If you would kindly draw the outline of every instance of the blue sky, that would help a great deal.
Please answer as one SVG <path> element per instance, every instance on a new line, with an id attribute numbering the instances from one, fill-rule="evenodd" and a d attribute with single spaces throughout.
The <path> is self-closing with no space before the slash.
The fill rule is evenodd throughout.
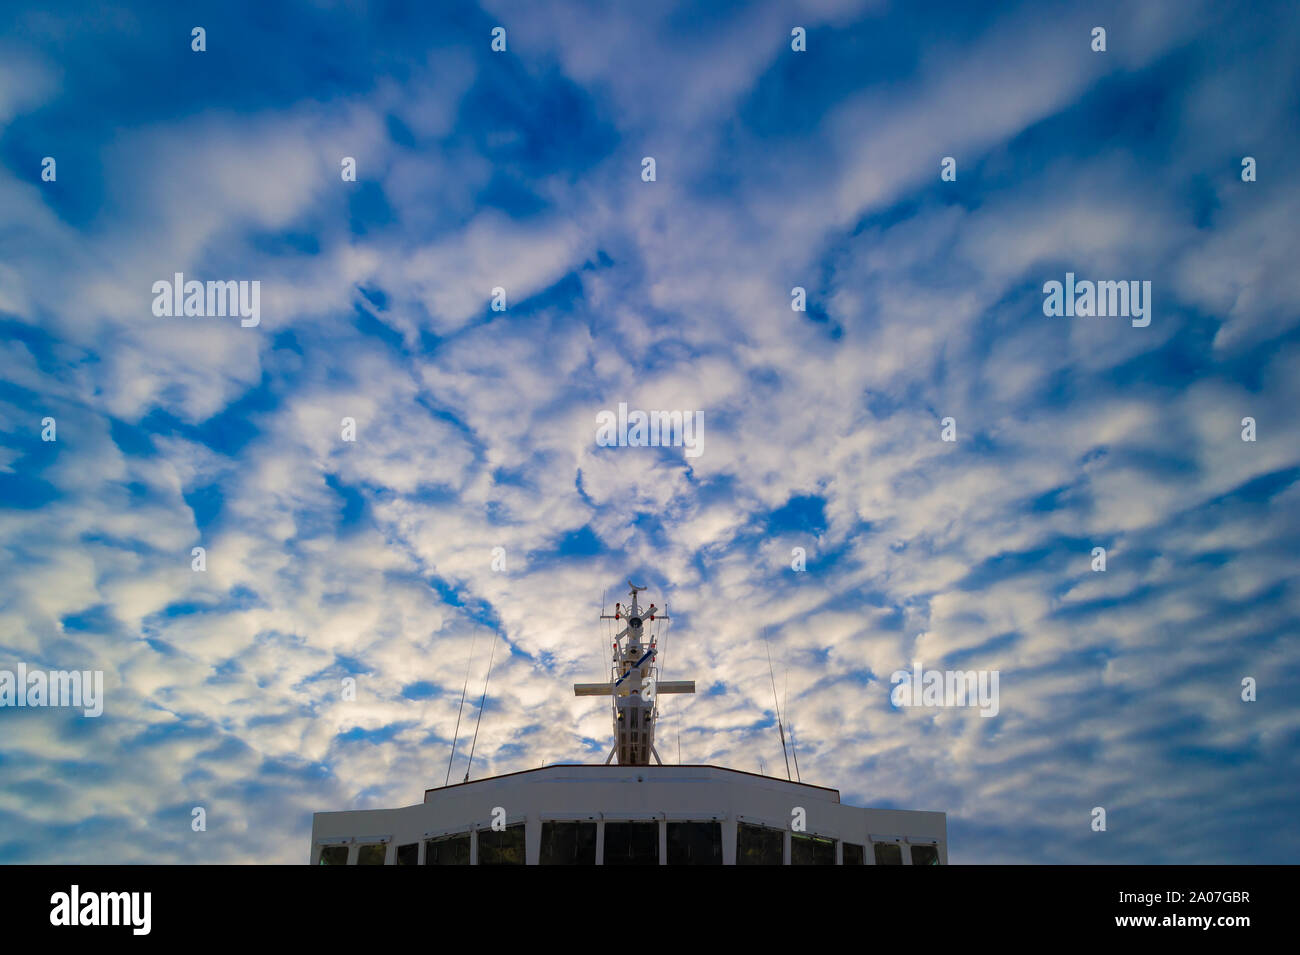
<path id="1" fill-rule="evenodd" d="M 54 709 L 0 709 L 0 862 L 304 861 L 312 811 L 411 804 L 443 779 L 466 665 L 475 702 L 493 633 L 499 641 L 474 775 L 605 757 L 608 713 L 567 688 L 605 672 L 599 600 L 633 576 L 673 611 L 663 675 L 712 689 L 664 708 L 666 754 L 752 771 L 781 763 L 761 633 L 767 627 L 805 777 L 860 805 L 947 811 L 952 862 L 1296 862 L 1299 782 L 1300 277 L 1296 260 L 1300 16 L 1286 3 L 916 4 L 813 0 L 800 4 L 384 4 L 10 5 L 0 49 L 0 665 L 104 670 L 104 716 Z M 914 662 L 1000 673 L 1000 714 L 891 707 L 889 674 Z M 1065 275 L 1152 282 L 1152 322 L 1044 316 L 1042 286 Z M 262 321 L 154 316 L 152 284 L 179 272 L 192 279 L 260 281 Z M 597 446 L 596 417 L 618 406 L 702 413 L 704 450 Z M 207 572 L 191 571 L 192 547 L 207 548 Z M 942 157 L 957 159 L 957 181 L 940 181 Z M 507 52 L 489 49 L 494 26 L 506 27 Z M 1242 157 L 1256 158 L 1258 181 L 1241 181 Z M 191 51 L 191 27 L 205 27 L 207 51 Z M 793 27 L 807 29 L 807 52 L 790 50 Z M 807 289 L 807 312 L 791 310 L 792 287 Z M 1107 832 L 1091 831 L 1094 806 L 1107 808 Z M 1089 48 L 1094 26 L 1107 29 L 1106 53 Z M 1241 701 L 1242 678 L 1258 681 L 1258 701 Z M 957 441 L 939 440 L 942 418 L 956 419 Z"/>

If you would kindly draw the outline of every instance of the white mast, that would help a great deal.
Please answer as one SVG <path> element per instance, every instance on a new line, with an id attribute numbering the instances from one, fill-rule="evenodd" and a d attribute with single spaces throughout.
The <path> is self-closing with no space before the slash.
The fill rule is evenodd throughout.
<path id="1" fill-rule="evenodd" d="M 669 618 L 666 609 L 660 612 L 653 603 L 643 610 L 640 606 L 638 594 L 646 589 L 629 582 L 631 602 L 626 609 L 617 603 L 615 615 L 601 615 L 601 619 L 626 620 L 626 626 L 616 634 L 613 642 L 611 675 L 608 683 L 574 684 L 575 696 L 597 696 L 609 694 L 611 698 L 615 745 L 606 761 L 607 765 L 617 754 L 619 765 L 649 765 L 651 756 L 662 766 L 662 761 L 654 746 L 654 730 L 657 717 L 657 695 L 664 693 L 695 693 L 695 681 L 659 681 L 655 661 L 657 649 L 655 636 L 648 634 L 646 623 Z"/>

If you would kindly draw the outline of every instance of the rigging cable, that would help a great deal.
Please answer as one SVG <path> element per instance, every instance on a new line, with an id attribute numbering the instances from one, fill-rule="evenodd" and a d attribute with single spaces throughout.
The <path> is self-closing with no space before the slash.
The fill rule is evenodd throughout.
<path id="1" fill-rule="evenodd" d="M 794 758 L 796 777 L 796 781 L 801 782 L 801 775 L 797 759 L 797 748 L 792 724 L 791 723 L 790 743 L 791 751 Z M 788 664 L 785 675 L 784 698 L 783 706 L 786 711 L 786 715 L 788 720 Z"/>
<path id="2" fill-rule="evenodd" d="M 491 673 L 494 656 L 497 635 L 494 633 L 492 649 L 490 656 L 489 666 L 485 680 L 483 695 L 481 699 L 472 746 L 464 782 L 468 782 L 470 770 L 474 755 L 479 727 L 483 713 L 483 709 Z"/>
<path id="3" fill-rule="evenodd" d="M 651 641 L 657 646 L 660 640 L 663 640 L 663 648 L 659 653 L 654 695 L 656 723 L 658 723 L 663 714 L 658 691 L 658 683 L 662 681 L 664 670 L 662 660 L 666 660 L 666 639 L 668 630 L 671 623 L 671 617 L 667 616 L 668 610 L 666 604 L 664 610 L 665 617 L 656 621 L 656 631 Z"/>
<path id="4" fill-rule="evenodd" d="M 459 726 L 467 691 L 468 682 L 472 666 L 478 629 L 476 628 L 474 632 L 466 675 L 463 687 L 461 700 L 458 712 L 452 747 L 444 785 L 445 787 L 448 783 L 458 739 Z"/>
<path id="5" fill-rule="evenodd" d="M 770 651 L 770 646 L 765 628 L 764 638 L 769 664 L 769 671 L 773 693 L 778 725 L 787 772 L 787 779 L 791 780 L 789 757 L 786 746 L 785 737 L 778 699 L 775 687 L 774 676 Z"/>
<path id="6" fill-rule="evenodd" d="M 598 659 L 603 669 L 605 659 L 604 655 L 603 644 L 610 641 L 610 634 L 608 622 L 605 619 L 605 608 L 607 596 L 607 590 L 603 590 L 599 622 L 603 631 L 606 635 L 602 640 L 601 654 Z M 598 668 L 597 672 L 601 672 Z"/>

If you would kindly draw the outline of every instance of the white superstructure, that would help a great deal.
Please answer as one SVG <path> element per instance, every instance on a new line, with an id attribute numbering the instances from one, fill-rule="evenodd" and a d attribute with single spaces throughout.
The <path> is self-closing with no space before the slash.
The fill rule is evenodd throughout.
<path id="1" fill-rule="evenodd" d="M 576 696 L 610 696 L 615 744 L 604 765 L 556 765 L 426 790 L 422 803 L 395 809 L 315 813 L 313 817 L 311 864 L 947 864 L 945 813 L 850 807 L 841 803 L 838 790 L 713 766 L 663 765 L 653 742 L 658 694 L 695 692 L 693 681 L 659 682 L 654 626 L 668 615 L 652 604 L 642 609 L 639 588 L 630 584 L 631 603 L 601 617 L 624 624 L 613 639 L 610 680 L 604 683 L 574 685 Z"/>

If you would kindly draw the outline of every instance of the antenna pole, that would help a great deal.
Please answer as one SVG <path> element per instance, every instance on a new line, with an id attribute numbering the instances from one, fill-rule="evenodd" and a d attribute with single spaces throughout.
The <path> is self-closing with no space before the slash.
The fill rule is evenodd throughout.
<path id="1" fill-rule="evenodd" d="M 796 781 L 801 782 L 801 776 L 797 759 L 797 750 L 793 728 L 791 724 L 790 743 L 791 751 L 794 761 L 796 777 Z M 788 717 L 788 665 L 786 666 L 785 681 L 783 692 L 784 699 L 783 704 Z"/>
<path id="2" fill-rule="evenodd" d="M 477 627 L 472 642 L 470 654 L 458 712 L 452 747 L 444 785 L 445 787 L 448 783 L 458 739 L 458 733 L 472 664 L 477 635 Z"/>
<path id="3" fill-rule="evenodd" d="M 654 602 L 642 607 L 638 594 L 646 590 L 628 581 L 630 603 L 615 602 L 613 615 L 601 613 L 601 621 L 617 621 L 613 626 L 622 628 L 608 637 L 611 655 L 608 683 L 574 683 L 575 696 L 603 696 L 609 698 L 615 743 L 610 759 L 617 754 L 619 765 L 650 765 L 652 758 L 662 766 L 662 758 L 655 745 L 654 733 L 661 714 L 658 696 L 667 693 L 695 693 L 695 680 L 662 681 L 660 643 L 671 619 L 666 608 L 658 608 Z"/>
<path id="4" fill-rule="evenodd" d="M 496 634 L 494 634 L 491 654 L 490 655 L 489 667 L 485 679 L 484 689 L 480 704 L 472 746 L 466 773 L 463 781 L 468 783 L 470 771 L 475 750 L 478 731 L 483 713 L 483 708 L 493 663 L 495 647 L 497 641 Z"/>
<path id="5" fill-rule="evenodd" d="M 778 725 L 787 772 L 787 780 L 791 779 L 789 759 L 789 755 L 787 751 L 784 731 L 777 694 L 776 692 L 770 650 L 770 644 L 767 638 L 766 631 L 764 637 L 769 665 L 769 671 L 774 699 L 774 706 L 778 720 Z"/>
<path id="6" fill-rule="evenodd" d="M 803 778 L 800 773 L 800 752 L 794 746 L 794 723 L 790 724 L 790 755 L 794 756 L 794 781 L 799 782 L 803 782 Z"/>
<path id="7" fill-rule="evenodd" d="M 801 776 L 797 760 L 797 749 L 795 745 L 795 739 L 793 731 L 793 726 L 791 726 L 790 742 L 791 746 L 792 754 L 794 756 L 796 776 L 796 781 L 801 782 Z"/>

